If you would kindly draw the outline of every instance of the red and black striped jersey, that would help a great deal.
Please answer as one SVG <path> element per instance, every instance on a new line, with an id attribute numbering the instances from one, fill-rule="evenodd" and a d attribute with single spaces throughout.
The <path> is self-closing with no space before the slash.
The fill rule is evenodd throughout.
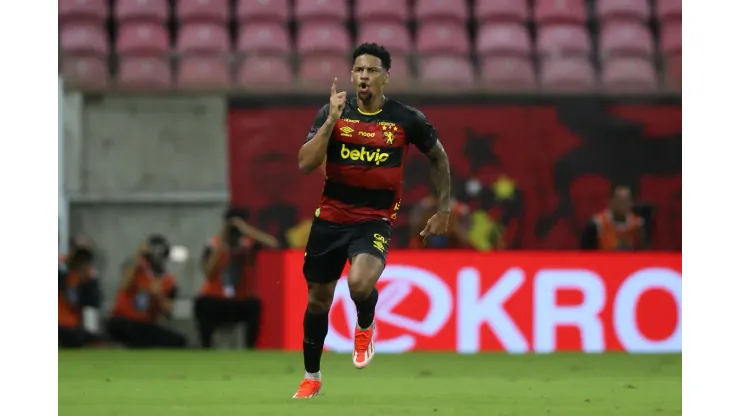
<path id="1" fill-rule="evenodd" d="M 409 144 L 414 144 L 421 152 L 426 153 L 436 145 L 438 139 L 436 130 L 419 110 L 393 100 L 387 100 L 381 110 L 372 114 L 360 112 L 356 97 L 347 100 L 342 116 L 334 126 L 327 149 L 326 179 L 316 216 L 327 221 L 346 224 L 372 220 L 383 220 L 392 223 L 400 209 L 404 164 Z M 327 103 L 317 114 L 314 123 L 305 140 L 307 142 L 312 139 L 328 118 L 329 108 Z"/>

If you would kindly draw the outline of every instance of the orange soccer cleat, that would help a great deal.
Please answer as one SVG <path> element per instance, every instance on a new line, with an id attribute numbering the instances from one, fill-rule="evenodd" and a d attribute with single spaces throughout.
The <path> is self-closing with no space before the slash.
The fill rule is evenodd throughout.
<path id="1" fill-rule="evenodd" d="M 322 384 L 321 380 L 316 380 L 304 379 L 301 383 L 296 393 L 294 394 L 293 398 L 311 398 L 316 396 L 320 393 Z"/>
<path id="2" fill-rule="evenodd" d="M 362 330 L 356 325 L 354 335 L 354 348 L 352 356 L 355 367 L 361 369 L 369 365 L 375 353 L 374 335 L 375 333 L 375 322 L 366 330 Z"/>

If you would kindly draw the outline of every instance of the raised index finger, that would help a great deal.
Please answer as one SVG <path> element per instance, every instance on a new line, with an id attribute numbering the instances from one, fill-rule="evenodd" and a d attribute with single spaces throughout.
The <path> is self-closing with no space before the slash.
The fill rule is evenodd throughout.
<path id="1" fill-rule="evenodd" d="M 335 77 L 332 83 L 331 90 L 331 96 L 337 95 L 336 94 L 336 86 L 337 78 Z"/>

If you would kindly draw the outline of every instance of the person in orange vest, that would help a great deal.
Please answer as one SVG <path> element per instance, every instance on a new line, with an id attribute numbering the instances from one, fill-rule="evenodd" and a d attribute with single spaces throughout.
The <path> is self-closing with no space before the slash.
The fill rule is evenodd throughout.
<path id="1" fill-rule="evenodd" d="M 465 204 L 453 199 L 451 205 L 450 217 L 447 235 L 434 235 L 427 238 L 425 242 L 423 237 L 420 236 L 420 232 L 425 228 L 427 222 L 437 211 L 437 199 L 434 194 L 430 194 L 419 202 L 412 210 L 410 217 L 410 235 L 409 248 L 415 249 L 428 248 L 471 248 L 467 232 L 467 222 L 470 208 Z"/>
<path id="2" fill-rule="evenodd" d="M 95 312 L 100 306 L 101 298 L 98 277 L 93 265 L 94 256 L 91 248 L 87 243 L 80 240 L 74 240 L 70 246 L 70 251 L 67 256 L 59 255 L 58 262 L 58 347 L 63 348 L 80 348 L 97 342 L 99 338 L 95 332 L 95 323 L 86 322 L 83 316 L 83 312 L 91 311 Z"/>
<path id="3" fill-rule="evenodd" d="M 108 324 L 108 333 L 113 340 L 130 348 L 182 348 L 188 344 L 184 336 L 159 324 L 158 320 L 162 317 L 170 317 L 177 292 L 176 278 L 166 270 L 166 263 L 169 257 L 170 246 L 166 238 L 159 235 L 153 235 L 140 245 L 136 257 L 125 264 L 114 306 Z"/>
<path id="4" fill-rule="evenodd" d="M 245 345 L 248 349 L 254 348 L 259 334 L 261 311 L 261 303 L 255 288 L 256 254 L 262 248 L 280 249 L 280 244 L 276 238 L 247 224 L 248 214 L 244 209 L 232 208 L 225 213 L 221 230 L 219 234 L 211 238 L 204 250 L 202 258 L 202 269 L 205 279 L 204 284 L 194 306 L 194 313 L 197 323 L 202 348 L 211 348 L 213 333 L 219 325 L 242 322 L 246 324 Z"/>
<path id="5" fill-rule="evenodd" d="M 594 215 L 588 223 L 581 237 L 581 250 L 601 250 L 606 251 L 627 250 L 638 250 L 648 248 L 644 226 L 644 220 L 633 213 L 633 202 L 632 193 L 629 187 L 620 185 L 613 188 L 609 208 Z"/>

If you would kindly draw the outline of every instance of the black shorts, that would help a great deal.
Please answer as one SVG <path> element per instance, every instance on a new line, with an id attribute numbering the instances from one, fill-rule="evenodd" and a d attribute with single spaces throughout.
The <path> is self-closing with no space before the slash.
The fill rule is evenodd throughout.
<path id="1" fill-rule="evenodd" d="M 303 270 L 304 275 L 307 281 L 317 283 L 330 283 L 340 278 L 347 261 L 359 254 L 366 253 L 376 256 L 385 263 L 390 241 L 391 227 L 389 223 L 381 220 L 368 221 L 354 224 L 339 224 L 315 218 L 311 228 L 306 247 Z"/>

